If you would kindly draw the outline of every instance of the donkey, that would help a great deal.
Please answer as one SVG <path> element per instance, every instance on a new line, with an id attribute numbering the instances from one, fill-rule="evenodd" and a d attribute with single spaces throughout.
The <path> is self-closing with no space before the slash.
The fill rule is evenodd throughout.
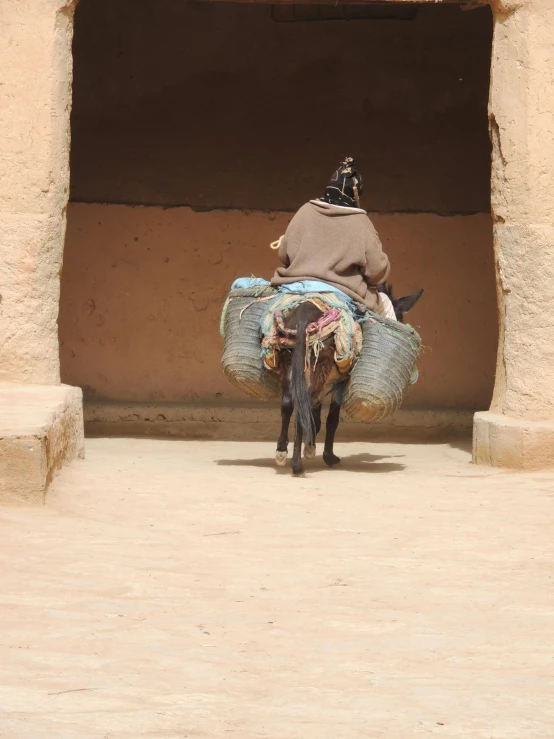
<path id="1" fill-rule="evenodd" d="M 275 458 L 277 466 L 285 466 L 288 453 L 289 429 L 292 412 L 296 410 L 296 418 L 292 465 L 293 475 L 303 476 L 302 447 L 304 443 L 304 457 L 309 459 L 315 456 L 315 441 L 321 427 L 321 411 L 324 398 L 330 395 L 330 406 L 327 418 L 323 457 L 324 461 L 330 468 L 340 463 L 340 458 L 333 451 L 335 434 L 338 427 L 343 393 L 348 378 L 341 374 L 334 360 L 335 348 L 333 335 L 324 340 L 316 363 L 309 354 L 309 385 L 306 378 L 306 330 L 310 324 L 319 320 L 324 313 L 308 300 L 296 306 L 285 318 L 284 324 L 287 329 L 295 329 L 297 338 L 293 349 L 280 351 L 279 368 L 282 394 L 281 405 L 282 424 Z M 391 300 L 398 321 L 402 321 L 405 314 L 414 307 L 423 294 L 423 288 L 414 294 L 397 299 L 393 298 L 392 287 L 384 284 L 377 287 L 378 291 L 387 294 Z"/>

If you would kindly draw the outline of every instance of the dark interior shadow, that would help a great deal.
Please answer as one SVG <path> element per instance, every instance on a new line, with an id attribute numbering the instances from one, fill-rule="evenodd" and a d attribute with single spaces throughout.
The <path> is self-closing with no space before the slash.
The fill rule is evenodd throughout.
<path id="1" fill-rule="evenodd" d="M 311 460 L 304 460 L 306 473 L 311 474 L 325 471 L 332 472 L 336 469 L 349 472 L 355 472 L 378 473 L 402 471 L 407 467 L 403 464 L 391 462 L 380 462 L 379 460 L 392 458 L 388 456 L 383 456 L 360 453 L 341 457 L 341 464 L 334 468 L 327 467 L 321 457 Z M 216 462 L 218 466 L 241 467 L 274 468 L 277 474 L 291 474 L 290 463 L 290 455 L 286 467 L 277 467 L 274 458 L 248 459 L 221 459 Z"/>

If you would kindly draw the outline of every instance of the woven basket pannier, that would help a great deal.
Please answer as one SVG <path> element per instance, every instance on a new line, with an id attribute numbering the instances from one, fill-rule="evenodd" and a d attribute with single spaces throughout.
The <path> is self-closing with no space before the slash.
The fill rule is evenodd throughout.
<path id="1" fill-rule="evenodd" d="M 260 300 L 260 298 L 269 298 L 278 294 L 274 288 L 233 289 L 229 296 L 224 323 L 224 348 L 222 363 L 224 374 L 231 383 L 257 400 L 268 400 L 278 397 L 280 390 L 279 378 L 277 374 L 266 369 L 261 358 L 261 321 L 268 309 L 271 300 Z"/>
<path id="2" fill-rule="evenodd" d="M 363 323 L 363 343 L 361 353 L 351 372 L 349 381 L 343 399 L 343 406 L 347 414 L 354 420 L 368 422 L 378 421 L 392 414 L 400 407 L 404 391 L 416 371 L 416 363 L 421 345 L 421 338 L 412 327 L 372 313 L 367 321 Z"/>

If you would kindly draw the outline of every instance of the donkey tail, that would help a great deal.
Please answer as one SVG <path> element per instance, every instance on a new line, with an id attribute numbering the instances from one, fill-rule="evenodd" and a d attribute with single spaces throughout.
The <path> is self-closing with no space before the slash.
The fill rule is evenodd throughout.
<path id="1" fill-rule="evenodd" d="M 291 370 L 291 387 L 293 402 L 296 412 L 297 424 L 302 428 L 304 444 L 309 447 L 315 446 L 315 425 L 305 372 L 306 352 L 306 330 L 309 322 L 304 318 L 300 318 L 297 325 L 297 336 L 292 355 Z"/>

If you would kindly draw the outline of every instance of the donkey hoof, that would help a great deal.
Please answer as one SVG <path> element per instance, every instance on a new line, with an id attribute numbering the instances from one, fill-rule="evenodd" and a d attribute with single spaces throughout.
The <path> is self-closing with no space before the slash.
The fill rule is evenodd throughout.
<path id="1" fill-rule="evenodd" d="M 315 458 L 316 454 L 316 445 L 310 446 L 305 445 L 304 448 L 304 458 L 307 459 L 311 459 Z"/>
<path id="2" fill-rule="evenodd" d="M 284 451 L 277 451 L 276 454 L 275 459 L 276 465 L 280 467 L 284 467 L 286 465 L 287 459 L 287 452 L 286 450 Z"/>
<path id="3" fill-rule="evenodd" d="M 331 453 L 325 453 L 324 451 L 323 457 L 325 464 L 330 467 L 338 465 L 341 461 L 339 457 Z"/>

